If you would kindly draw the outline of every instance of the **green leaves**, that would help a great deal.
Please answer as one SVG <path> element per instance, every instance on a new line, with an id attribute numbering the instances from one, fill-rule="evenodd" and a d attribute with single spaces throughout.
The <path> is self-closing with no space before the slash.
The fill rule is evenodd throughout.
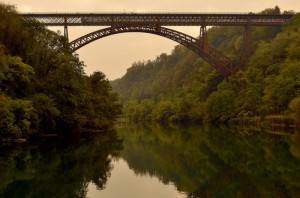
<path id="1" fill-rule="evenodd" d="M 211 122 L 218 121 L 225 122 L 229 120 L 232 117 L 231 113 L 234 108 L 233 103 L 234 105 L 235 99 L 235 95 L 233 91 L 229 90 L 221 90 L 216 92 L 215 92 L 210 95 L 206 102 L 205 109 L 205 120 Z"/>
<path id="2" fill-rule="evenodd" d="M 295 98 L 292 100 L 291 101 L 289 104 L 289 108 L 291 111 L 295 121 L 295 124 L 298 124 L 299 126 L 300 122 L 300 97 L 296 97 L 298 98 Z"/>
<path id="3" fill-rule="evenodd" d="M 23 63 L 21 58 L 16 56 L 7 56 L 3 54 L 3 50 L 1 54 L 0 50 L 0 89 L 5 92 L 9 95 L 15 97 L 20 97 L 25 95 L 26 90 L 32 79 L 34 74 L 34 71 L 32 67 L 24 63 Z"/>
<path id="4" fill-rule="evenodd" d="M 163 54 L 157 57 L 155 61 L 141 62 L 135 64 L 129 69 L 124 77 L 112 83 L 114 88 L 120 95 L 121 101 L 125 103 L 125 115 L 136 121 L 151 119 L 161 121 L 181 121 L 185 120 L 215 122 L 226 122 L 232 118 L 241 117 L 258 117 L 270 114 L 289 114 L 288 106 L 292 100 L 300 96 L 300 46 L 300 14 L 296 14 L 289 25 L 285 27 L 252 27 L 255 50 L 248 63 L 246 63 L 247 67 L 227 79 L 222 79 L 218 72 L 194 54 L 181 46 L 176 46 L 170 55 Z M 243 48 L 243 38 L 244 30 L 240 27 L 214 27 L 208 30 L 209 43 L 235 60 L 240 60 Z M 275 8 L 267 9 L 261 13 L 282 13 L 277 6 Z M 150 100 L 153 104 L 145 111 L 144 100 Z"/>
<path id="5" fill-rule="evenodd" d="M 109 82 L 101 72 L 97 72 L 88 78 L 84 73 L 84 64 L 79 59 L 77 55 L 72 53 L 65 38 L 47 29 L 35 21 L 21 21 L 13 7 L 7 6 L 0 4 L 0 95 L 1 99 L 0 104 L 0 130 L 1 134 L 9 134 L 13 137 L 22 135 L 26 136 L 31 129 L 42 130 L 41 132 L 53 132 L 53 131 L 65 133 L 71 128 L 80 127 L 107 128 L 121 112 L 121 108 L 116 94 L 111 92 L 111 88 Z"/>
<path id="6" fill-rule="evenodd" d="M 3 95 L 0 95 L 0 135 L 2 136 L 11 137 L 9 136 L 19 137 L 26 134 L 30 133 L 31 122 L 34 122 L 36 118 L 36 113 L 35 115 L 34 109 L 31 102 L 27 100 L 21 100 L 19 99 L 15 100 L 10 98 Z"/>
<path id="7" fill-rule="evenodd" d="M 105 75 L 101 72 L 97 71 L 88 77 L 86 79 L 87 84 L 85 92 L 86 98 L 84 102 L 84 113 L 82 114 L 86 116 L 85 121 L 84 127 L 99 129 L 108 128 L 112 123 L 121 113 L 121 106 L 118 102 L 118 97 L 115 93 L 111 92 L 111 86 Z"/>
<path id="8" fill-rule="evenodd" d="M 60 112 L 55 105 L 54 100 L 48 96 L 44 94 L 37 94 L 30 98 L 33 102 L 33 106 L 38 117 L 38 126 L 44 130 L 51 130 L 55 129 L 56 125 L 56 123 L 58 120 L 60 113 Z"/>

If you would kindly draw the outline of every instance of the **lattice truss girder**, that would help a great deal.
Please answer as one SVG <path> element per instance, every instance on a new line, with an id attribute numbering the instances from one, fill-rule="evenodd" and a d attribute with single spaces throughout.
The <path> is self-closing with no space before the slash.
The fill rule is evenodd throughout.
<path id="1" fill-rule="evenodd" d="M 162 26 L 199 26 L 203 25 L 208 26 L 243 26 L 247 25 L 256 26 L 281 26 L 290 20 L 293 15 L 278 15 L 256 14 L 205 14 L 197 13 L 193 14 L 177 13 L 159 13 L 161 14 L 153 13 L 94 13 L 88 14 L 76 13 L 72 14 L 60 13 L 48 13 L 41 14 L 30 13 L 26 14 L 19 14 L 25 18 L 35 19 L 48 26 L 60 26 L 64 25 L 73 26 L 98 26 L 127 25 L 150 25 L 159 24 Z"/>
<path id="2" fill-rule="evenodd" d="M 203 58 L 215 68 L 224 76 L 226 77 L 234 73 L 238 69 L 238 65 L 234 65 L 230 59 L 214 48 L 206 44 L 205 50 L 202 46 L 200 40 L 192 37 L 183 33 L 170 29 L 162 27 L 154 26 L 128 26 L 126 27 L 111 27 L 99 30 L 86 35 L 75 40 L 70 42 L 70 46 L 73 51 L 75 51 L 80 48 L 98 39 L 115 34 L 121 33 L 132 32 L 143 32 L 157 35 L 165 37 L 177 42 L 185 46 L 190 49 Z"/>

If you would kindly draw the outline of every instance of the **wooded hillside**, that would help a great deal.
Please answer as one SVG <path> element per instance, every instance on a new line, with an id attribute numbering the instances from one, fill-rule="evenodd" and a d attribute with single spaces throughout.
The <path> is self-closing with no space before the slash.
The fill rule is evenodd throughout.
<path id="1" fill-rule="evenodd" d="M 124 114 L 132 120 L 139 121 L 151 120 L 160 121 L 173 121 L 177 122 L 190 121 L 219 122 L 227 122 L 234 119 L 245 120 L 252 119 L 261 121 L 262 118 L 270 118 L 274 119 L 287 117 L 294 121 L 290 124 L 299 123 L 300 115 L 300 14 L 296 14 L 288 25 L 281 27 L 253 27 L 252 32 L 254 43 L 254 53 L 245 64 L 246 69 L 238 71 L 235 75 L 225 79 L 212 67 L 191 51 L 180 45 L 176 46 L 170 55 L 164 54 L 159 55 L 155 60 L 144 62 L 135 62 L 122 78 L 112 82 L 113 87 L 120 95 L 121 101 L 124 105 Z M 240 61 L 242 54 L 243 35 L 244 31 L 243 27 L 213 27 L 208 30 L 209 43 L 235 61 Z M 277 6 L 273 9 L 266 9 L 261 13 L 281 13 Z"/>
<path id="2" fill-rule="evenodd" d="M 18 15 L 14 7 L 8 5 L 0 4 L 0 138 L 11 139 L 26 137 L 30 134 L 35 133 L 52 132 L 66 134 L 69 129 L 78 128 L 84 128 L 103 129 L 109 127 L 116 116 L 120 114 L 121 107 L 116 94 L 111 92 L 111 86 L 103 73 L 97 72 L 89 76 L 85 75 L 84 70 L 84 64 L 78 59 L 77 55 L 72 53 L 65 38 L 59 34 L 51 31 L 47 29 L 42 25 L 35 21 L 22 20 Z"/>

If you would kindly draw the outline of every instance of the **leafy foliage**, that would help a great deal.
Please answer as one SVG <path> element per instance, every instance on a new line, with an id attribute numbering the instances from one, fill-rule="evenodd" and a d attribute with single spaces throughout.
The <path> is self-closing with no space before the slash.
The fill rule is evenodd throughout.
<path id="1" fill-rule="evenodd" d="M 76 127 L 86 127 L 98 129 L 104 129 L 109 127 L 114 120 L 121 112 L 121 108 L 116 94 L 112 93 L 110 85 L 104 74 L 100 72 L 96 72 L 90 76 L 84 75 L 84 64 L 79 60 L 77 55 L 71 52 L 66 39 L 62 36 L 47 29 L 43 26 L 35 21 L 27 20 L 22 20 L 17 14 L 14 7 L 2 4 L 0 4 L 0 109 L 1 113 L 0 126 L 0 136 L 15 137 L 27 136 L 29 132 L 35 131 L 44 132 L 50 132 L 59 130 L 63 132 Z"/>
<path id="2" fill-rule="evenodd" d="M 128 69 L 126 75 L 112 83 L 113 87 L 120 95 L 121 102 L 124 103 L 124 113 L 130 118 L 137 121 L 144 120 L 173 121 L 179 122 L 186 121 L 226 122 L 234 118 L 256 117 L 274 114 L 289 114 L 290 110 L 288 106 L 293 99 L 299 97 L 300 91 L 299 78 L 300 70 L 300 15 L 296 13 L 290 23 L 283 27 L 252 27 L 255 51 L 246 63 L 246 69 L 240 71 L 225 80 L 210 66 L 192 52 L 182 46 L 176 46 L 170 55 L 162 54 L 152 61 L 134 63 L 132 67 Z M 209 43 L 234 60 L 240 61 L 243 54 L 243 29 L 239 27 L 214 27 L 208 30 Z M 261 14 L 280 14 L 280 10 L 277 6 L 273 9 L 265 9 Z M 143 100 L 151 101 L 152 105 L 147 107 L 147 115 L 138 112 L 146 108 Z"/>

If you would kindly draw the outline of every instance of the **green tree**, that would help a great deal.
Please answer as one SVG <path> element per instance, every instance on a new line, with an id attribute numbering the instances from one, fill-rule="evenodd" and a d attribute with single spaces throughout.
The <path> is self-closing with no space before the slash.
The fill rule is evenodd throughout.
<path id="1" fill-rule="evenodd" d="M 295 124 L 300 125 L 300 97 L 296 97 L 298 98 L 295 98 L 290 102 L 289 107 L 292 112 L 292 115 L 294 119 L 295 123 Z"/>
<path id="2" fill-rule="evenodd" d="M 115 118 L 121 114 L 121 106 L 118 102 L 118 98 L 117 94 L 112 92 L 111 85 L 102 72 L 95 72 L 87 78 L 87 85 L 86 96 L 87 94 L 86 100 L 84 106 L 87 107 L 83 115 L 86 115 L 86 127 L 98 128 L 109 127 L 115 119 Z"/>
<path id="3" fill-rule="evenodd" d="M 155 120 L 162 122 L 166 122 L 170 119 L 173 114 L 173 111 L 174 107 L 172 102 L 168 100 L 162 100 L 157 104 L 157 108 L 154 110 L 153 115 Z"/>
<path id="4" fill-rule="evenodd" d="M 28 88 L 34 74 L 34 71 L 32 67 L 24 63 L 23 63 L 21 58 L 16 56 L 8 56 L 4 55 L 4 50 L 3 46 L 0 45 L 0 90 L 13 97 L 24 97 L 28 91 Z"/>
<path id="5" fill-rule="evenodd" d="M 33 106 L 37 115 L 38 115 L 38 118 L 37 129 L 39 125 L 39 129 L 40 128 L 45 131 L 50 131 L 55 129 L 56 128 L 56 124 L 58 120 L 60 113 L 60 112 L 55 106 L 54 100 L 48 96 L 44 94 L 36 94 L 31 98 L 33 102 Z"/>
<path id="6" fill-rule="evenodd" d="M 145 99 L 151 99 L 156 107 L 152 111 L 153 120 L 170 120 L 178 122 L 180 120 L 193 120 L 220 121 L 225 122 L 233 118 L 247 116 L 259 117 L 270 114 L 287 114 L 290 101 L 299 96 L 299 62 L 300 56 L 299 51 L 300 39 L 299 35 L 300 15 L 296 14 L 286 26 L 278 27 L 253 27 L 252 31 L 254 42 L 254 53 L 246 64 L 244 69 L 227 79 L 223 79 L 216 70 L 206 63 L 200 58 L 182 46 L 176 46 L 170 55 L 162 54 L 153 61 L 135 63 L 127 72 L 124 77 L 112 83 L 114 88 L 119 94 L 122 102 L 135 100 L 137 104 L 131 105 L 135 120 L 142 120 L 144 116 L 141 103 Z M 238 61 L 240 60 L 243 46 L 244 29 L 240 27 L 214 27 L 208 30 L 208 38 L 210 44 L 232 59 Z M 276 6 L 275 8 L 266 9 L 259 14 L 281 14 L 280 8 Z M 167 101 L 173 105 L 162 105 Z"/>
<path id="7" fill-rule="evenodd" d="M 32 19 L 21 19 L 14 7 L 0 3 L 0 78 L 1 112 L 1 133 L 17 133 L 19 137 L 22 135 L 27 136 L 29 131 L 33 129 L 40 130 L 45 132 L 52 131 L 60 132 L 63 134 L 68 134 L 69 129 L 84 127 L 89 126 L 97 128 L 107 128 L 121 112 L 121 108 L 116 94 L 111 92 L 111 88 L 108 81 L 101 72 L 97 72 L 89 77 L 84 74 L 84 64 L 79 59 L 77 55 L 72 52 L 65 37 L 59 34 L 46 29 L 43 25 Z"/>
<path id="8" fill-rule="evenodd" d="M 3 95 L 0 95 L 0 134 L 2 137 L 9 138 L 18 138 L 24 135 L 31 133 L 31 123 L 34 123 L 36 120 L 36 115 L 33 107 L 31 102 L 26 100 L 14 99 L 12 99 Z"/>

